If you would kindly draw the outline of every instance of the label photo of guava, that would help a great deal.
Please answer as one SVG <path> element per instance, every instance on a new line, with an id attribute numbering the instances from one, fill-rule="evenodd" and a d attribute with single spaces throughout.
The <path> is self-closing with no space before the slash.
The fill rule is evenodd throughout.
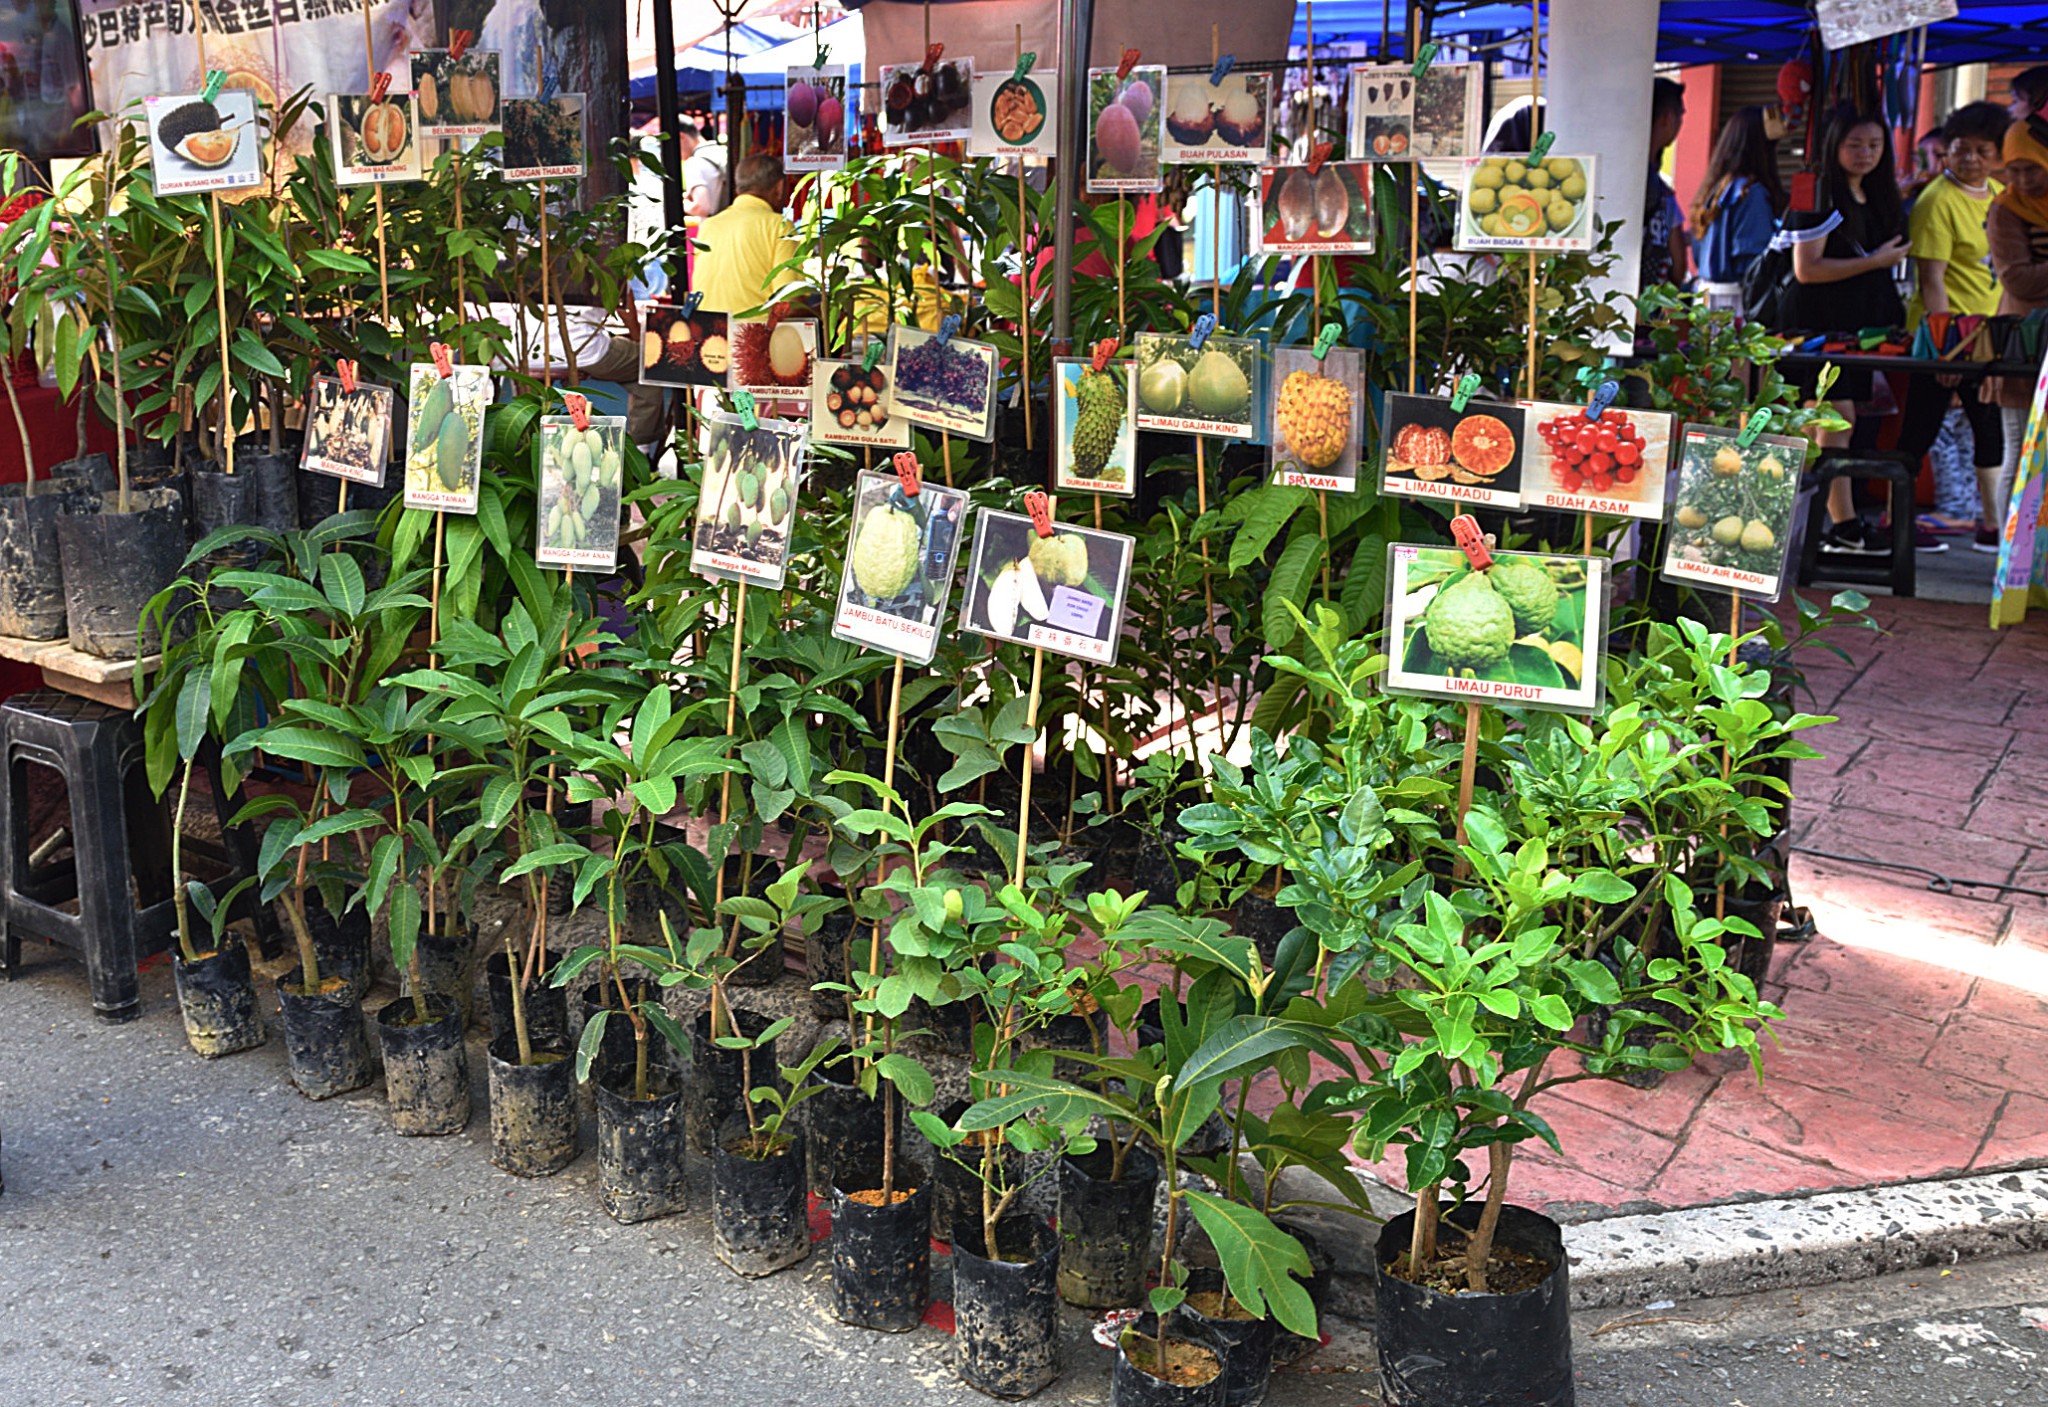
<path id="1" fill-rule="evenodd" d="M 1661 574 L 1666 578 L 1706 588 L 1740 592 L 1756 600 L 1775 601 L 1782 594 L 1800 479 L 1810 445 L 1805 439 L 1760 435 L 1745 447 L 1735 430 L 1688 424 L 1681 434 L 1678 485 L 1672 496 Z"/>
<path id="2" fill-rule="evenodd" d="M 1474 569 L 1460 548 L 1395 544 L 1389 550 L 1387 617 L 1391 656 L 1384 684 L 1389 692 L 1470 699 L 1572 712 L 1592 711 L 1600 698 L 1607 563 L 1602 558 L 1496 551 L 1487 570 Z"/>

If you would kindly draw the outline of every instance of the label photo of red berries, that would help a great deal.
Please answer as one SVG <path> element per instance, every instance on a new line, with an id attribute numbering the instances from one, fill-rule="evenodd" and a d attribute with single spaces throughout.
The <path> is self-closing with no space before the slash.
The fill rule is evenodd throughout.
<path id="1" fill-rule="evenodd" d="M 1589 418 L 1584 405 L 1536 402 L 1524 404 L 1528 431 L 1521 490 L 1523 505 L 1586 514 L 1656 520 L 1662 519 L 1672 452 L 1673 419 L 1667 414 L 1608 406 L 1597 420 Z"/>

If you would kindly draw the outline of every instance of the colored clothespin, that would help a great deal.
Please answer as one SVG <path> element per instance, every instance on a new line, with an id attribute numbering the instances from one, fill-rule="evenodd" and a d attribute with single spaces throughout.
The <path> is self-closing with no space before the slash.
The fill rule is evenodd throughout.
<path id="1" fill-rule="evenodd" d="M 209 103 L 217 100 L 224 86 L 227 76 L 225 71 L 216 69 L 207 71 L 202 89 L 201 98 Z"/>
<path id="2" fill-rule="evenodd" d="M 1555 139 L 1555 132 L 1545 131 L 1536 138 L 1530 153 L 1529 164 L 1536 164 L 1544 160 Z"/>
<path id="3" fill-rule="evenodd" d="M 460 61 L 475 37 L 473 31 L 466 29 L 452 30 L 448 47 L 448 54 L 451 61 Z"/>
<path id="4" fill-rule="evenodd" d="M 1216 326 L 1216 319 L 1212 314 L 1204 313 L 1197 318 L 1189 337 L 1190 350 L 1200 351 L 1207 339 L 1213 332 Z"/>
<path id="5" fill-rule="evenodd" d="M 1029 490 L 1023 496 L 1023 504 L 1031 519 L 1038 536 L 1042 538 L 1048 538 L 1054 535 L 1050 503 L 1047 494 L 1041 490 Z"/>
<path id="6" fill-rule="evenodd" d="M 1131 71 L 1137 64 L 1141 55 L 1140 49 L 1134 47 L 1124 49 L 1116 73 L 1119 81 L 1127 79 Z"/>
<path id="7" fill-rule="evenodd" d="M 1414 80 L 1421 81 L 1440 46 L 1435 40 L 1422 45 L 1412 66 L 1411 73 Z"/>
<path id="8" fill-rule="evenodd" d="M 1035 64 L 1037 54 L 1033 51 L 1025 51 L 1018 56 L 1012 75 L 1012 81 L 1020 81 L 1028 75 Z"/>
<path id="9" fill-rule="evenodd" d="M 694 317 L 702 303 L 703 295 L 700 291 L 693 291 L 685 295 L 681 305 L 682 315 L 686 319 Z"/>
<path id="10" fill-rule="evenodd" d="M 1340 324 L 1333 322 L 1323 325 L 1319 330 L 1312 351 L 1318 361 L 1324 360 L 1341 335 L 1342 329 Z"/>
<path id="11" fill-rule="evenodd" d="M 372 79 L 370 91 L 370 97 L 373 103 L 382 102 L 388 93 L 392 77 L 389 73 L 379 71 Z"/>
<path id="12" fill-rule="evenodd" d="M 1611 378 L 1600 382 L 1593 391 L 1588 405 L 1585 411 L 1585 416 L 1588 420 L 1599 421 L 1608 407 L 1618 398 L 1620 388 L 1618 382 Z"/>
<path id="13" fill-rule="evenodd" d="M 1329 142 L 1315 143 L 1311 148 L 1307 164 L 1308 173 L 1312 176 L 1316 175 L 1321 167 L 1334 151 L 1334 144 Z"/>
<path id="14" fill-rule="evenodd" d="M 928 46 L 922 67 L 925 72 L 931 72 L 939 62 L 944 52 L 945 46 L 943 42 L 936 42 Z"/>
<path id="15" fill-rule="evenodd" d="M 1452 408 L 1455 413 L 1463 413 L 1469 400 L 1480 389 L 1480 378 L 1474 373 L 1468 373 L 1459 380 L 1452 397 Z"/>
<path id="16" fill-rule="evenodd" d="M 1220 86 L 1231 71 L 1235 63 L 1235 55 L 1228 53 L 1220 55 L 1212 70 L 1211 81 L 1211 87 Z"/>
<path id="17" fill-rule="evenodd" d="M 939 346 L 946 346 L 957 332 L 961 323 L 961 318 L 959 314 L 949 313 L 942 318 L 941 324 L 936 336 Z"/>
<path id="18" fill-rule="evenodd" d="M 904 494 L 914 498 L 921 492 L 921 483 L 918 460 L 914 452 L 905 450 L 897 452 L 893 457 L 892 463 L 901 483 Z"/>
<path id="19" fill-rule="evenodd" d="M 744 427 L 749 430 L 757 430 L 759 425 L 755 399 L 752 393 L 743 390 L 734 393 L 732 397 L 733 403 Z"/>
<path id="20" fill-rule="evenodd" d="M 1097 372 L 1103 371 L 1120 346 L 1118 339 L 1114 337 L 1104 337 L 1092 348 L 1091 359 L 1092 369 Z"/>
<path id="21" fill-rule="evenodd" d="M 861 364 L 863 372 L 872 372 L 877 364 L 886 346 L 885 340 L 874 336 L 869 336 Z"/>
<path id="22" fill-rule="evenodd" d="M 1494 564 L 1488 541 L 1475 518 L 1468 514 L 1460 514 L 1452 518 L 1450 526 L 1454 541 L 1463 551 L 1474 571 L 1486 571 Z"/>
<path id="23" fill-rule="evenodd" d="M 357 365 L 354 360 L 342 359 L 336 362 L 337 375 L 345 395 L 353 395 L 357 389 Z"/>
<path id="24" fill-rule="evenodd" d="M 1770 410 L 1761 408 L 1753 412 L 1737 437 L 1737 445 L 1745 449 L 1749 448 L 1767 427 L 1771 418 Z"/>
<path id="25" fill-rule="evenodd" d="M 446 379 L 452 377 L 453 367 L 451 351 L 446 344 L 437 341 L 430 344 L 430 353 L 434 364 L 440 376 Z"/>
<path id="26" fill-rule="evenodd" d="M 567 412 L 575 428 L 579 431 L 589 430 L 589 402 L 585 396 L 577 392 L 565 392 L 563 397 Z"/>

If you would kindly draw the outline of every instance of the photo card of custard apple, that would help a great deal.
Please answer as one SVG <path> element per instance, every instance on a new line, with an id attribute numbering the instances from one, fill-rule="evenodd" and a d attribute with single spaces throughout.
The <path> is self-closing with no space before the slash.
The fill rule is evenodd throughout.
<path id="1" fill-rule="evenodd" d="M 363 94 L 331 94 L 328 99 L 327 128 L 332 147 L 337 184 L 347 186 L 421 180 L 423 169 L 416 103 L 412 95 L 389 92 L 380 101 Z"/>
<path id="2" fill-rule="evenodd" d="M 1086 186 L 1089 192 L 1157 192 L 1163 187 L 1162 122 L 1167 69 L 1160 65 L 1137 65 L 1121 78 L 1116 68 L 1092 68 L 1087 71 L 1088 112 Z"/>
<path id="3" fill-rule="evenodd" d="M 1736 429 L 1687 423 L 1680 434 L 1678 479 L 1671 498 L 1661 576 L 1697 587 L 1740 592 L 1749 599 L 1776 602 L 1784 590 L 1800 481 L 1811 443 L 1801 438 L 1761 434 L 1745 447 Z"/>
<path id="4" fill-rule="evenodd" d="M 447 49 L 419 50 L 410 55 L 410 70 L 423 135 L 438 138 L 470 138 L 500 129 L 502 86 L 500 54 L 495 51 L 468 49 L 456 60 Z"/>
<path id="5" fill-rule="evenodd" d="M 583 428 L 569 415 L 541 416 L 534 449 L 537 486 L 536 561 L 542 565 L 609 573 L 616 569 L 621 521 L 621 497 L 627 448 L 626 417 L 589 415 Z"/>
<path id="6" fill-rule="evenodd" d="M 456 363 L 445 378 L 432 362 L 411 364 L 409 373 L 406 466 L 403 499 L 405 506 L 473 516 L 477 511 L 485 413 L 494 396 L 489 367 Z"/>
<path id="7" fill-rule="evenodd" d="M 1110 360 L 1098 371 L 1089 359 L 1054 358 L 1054 410 L 1057 417 L 1056 485 L 1060 490 L 1135 496 L 1137 474 L 1137 386 L 1133 360 Z"/>
<path id="8" fill-rule="evenodd" d="M 1270 254 L 1334 254 L 1371 251 L 1374 246 L 1374 222 L 1372 213 L 1373 163 L 1324 161 L 1312 170 L 1306 164 L 1268 165 L 1261 168 L 1258 214 L 1258 252 Z"/>
<path id="9" fill-rule="evenodd" d="M 201 94 L 151 96 L 143 99 L 153 192 L 159 196 L 197 192 L 247 189 L 262 184 L 263 132 L 259 129 L 254 94 L 244 89 L 224 89 L 210 101 Z"/>
<path id="10" fill-rule="evenodd" d="M 389 456 L 395 393 L 391 387 L 359 382 L 351 392 L 338 377 L 314 376 L 309 385 L 300 470 L 382 488 Z"/>
<path id="11" fill-rule="evenodd" d="M 1382 436 L 1381 491 L 1390 495 L 1445 500 L 1473 506 L 1516 508 L 1522 503 L 1524 446 L 1526 413 L 1521 405 L 1471 398 L 1461 411 L 1452 398 L 1389 393 Z"/>
<path id="12" fill-rule="evenodd" d="M 857 475 L 848 549 L 832 627 L 834 636 L 923 666 L 934 657 L 971 505 L 969 493 L 923 481 L 917 494 L 909 494 L 897 474 L 865 471 Z"/>
<path id="13" fill-rule="evenodd" d="M 1495 154 L 1465 159 L 1453 245 L 1459 251 L 1518 250 L 1541 251 L 1585 251 L 1593 247 L 1595 157 L 1552 154 L 1533 162 L 1527 154 Z"/>
<path id="14" fill-rule="evenodd" d="M 1364 419 L 1365 388 L 1362 352 L 1355 348 L 1332 347 L 1320 361 L 1309 347 L 1289 346 L 1274 350 L 1268 432 L 1274 483 L 1337 493 L 1352 493 L 1357 486 Z"/>
<path id="15" fill-rule="evenodd" d="M 1011 641 L 1098 664 L 1115 663 L 1133 558 L 1134 538 L 1056 522 L 1051 536 L 1040 536 L 1030 516 L 985 508 L 979 511 L 959 620 L 962 629 L 1001 641 Z"/>
<path id="16" fill-rule="evenodd" d="M 702 576 L 779 589 L 783 583 L 809 446 L 809 422 L 758 417 L 752 429 L 738 415 L 717 409 L 701 415 L 702 478 L 692 538 L 691 570 Z"/>
<path id="17" fill-rule="evenodd" d="M 1137 388 L 1137 427 L 1141 430 L 1176 432 L 1245 440 L 1259 440 L 1258 408 L 1265 365 L 1264 346 L 1260 339 L 1209 335 L 1198 350 L 1186 334 L 1139 332 L 1134 339 Z"/>
<path id="18" fill-rule="evenodd" d="M 1474 570 L 1461 548 L 1395 543 L 1388 547 L 1386 616 L 1390 661 L 1382 684 L 1389 693 L 1472 700 L 1575 713 L 1594 712 L 1602 697 L 1609 562 L 1599 557 L 1496 551 L 1487 570 Z"/>

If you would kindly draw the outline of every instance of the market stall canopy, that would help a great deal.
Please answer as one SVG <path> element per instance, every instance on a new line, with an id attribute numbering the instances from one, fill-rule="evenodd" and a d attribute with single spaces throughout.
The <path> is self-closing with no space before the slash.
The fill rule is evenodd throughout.
<path id="1" fill-rule="evenodd" d="M 1204 65 L 1211 63 L 1211 24 L 1217 25 L 1219 48 L 1245 62 L 1282 60 L 1286 55 L 1287 35 L 1294 9 L 1293 0 L 1241 0 L 1192 8 L 1164 0 L 1096 0 L 1091 59 L 1098 66 L 1114 65 L 1124 48 L 1139 48 L 1145 64 Z M 1042 67 L 1059 65 L 1058 0 L 939 0 L 930 7 L 930 38 L 946 44 L 948 54 L 975 58 L 978 64 L 1008 63 L 1020 47 L 1036 54 Z M 866 47 L 873 65 L 921 62 L 925 53 L 927 6 L 917 0 L 843 0 L 848 9 L 858 9 L 865 20 Z"/>
<path id="2" fill-rule="evenodd" d="M 784 104 L 787 69 L 813 65 L 821 42 L 829 49 L 825 63 L 847 67 L 851 85 L 860 84 L 864 53 L 862 20 L 857 16 L 846 16 L 816 32 L 808 32 L 735 61 L 733 68 L 748 85 L 746 107 L 753 111 L 779 111 Z M 714 107 L 723 109 L 723 59 L 719 59 L 719 86 Z M 703 63 L 704 45 L 689 55 L 693 63 Z M 706 43 L 717 46 L 716 38 Z"/>
<path id="3" fill-rule="evenodd" d="M 738 62 L 754 58 L 798 39 L 811 40 L 814 20 L 828 28 L 847 16 L 836 0 L 742 0 L 732 8 L 732 25 L 713 0 L 672 0 L 677 88 L 681 93 L 711 90 L 725 83 L 728 53 Z M 642 101 L 655 95 L 656 63 L 652 23 L 629 25 L 629 96 Z M 825 40 L 837 47 L 843 40 Z"/>

